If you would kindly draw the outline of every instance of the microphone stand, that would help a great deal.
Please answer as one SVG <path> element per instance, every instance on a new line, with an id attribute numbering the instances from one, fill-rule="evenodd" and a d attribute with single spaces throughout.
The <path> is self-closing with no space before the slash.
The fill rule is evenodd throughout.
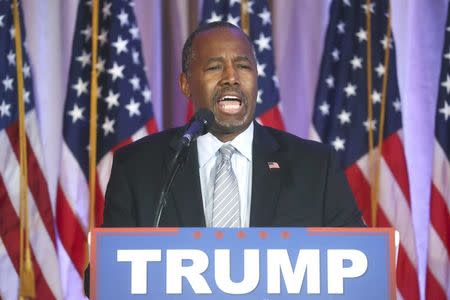
<path id="1" fill-rule="evenodd" d="M 186 160 L 189 151 L 190 145 L 190 140 L 189 143 L 180 143 L 177 148 L 175 154 L 170 162 L 168 176 L 165 181 L 161 192 L 153 224 L 153 227 L 159 227 L 161 217 L 163 209 L 167 206 L 167 195 L 170 190 L 174 180 L 176 176 Z"/>

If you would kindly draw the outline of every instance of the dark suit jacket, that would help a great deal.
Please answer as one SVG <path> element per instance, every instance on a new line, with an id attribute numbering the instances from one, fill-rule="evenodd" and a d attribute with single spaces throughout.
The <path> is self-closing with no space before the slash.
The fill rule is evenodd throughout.
<path id="1" fill-rule="evenodd" d="M 325 227 L 364 226 L 358 209 L 343 172 L 338 169 L 332 148 L 323 144 L 305 140 L 290 134 L 258 125 L 255 121 L 253 145 L 252 197 L 251 201 L 250 226 L 257 227 L 290 226 L 305 227 Z M 110 180 L 107 188 L 103 227 L 148 227 L 152 225 L 161 187 L 167 172 L 167 165 L 174 152 L 170 143 L 184 131 L 179 128 L 148 136 L 115 152 Z M 196 143 L 193 143 L 185 164 L 175 179 L 161 218 L 161 226 L 182 227 L 198 227 L 205 226 L 205 221 L 199 176 L 198 156 Z M 268 162 L 277 162 L 280 168 L 269 168 Z"/>

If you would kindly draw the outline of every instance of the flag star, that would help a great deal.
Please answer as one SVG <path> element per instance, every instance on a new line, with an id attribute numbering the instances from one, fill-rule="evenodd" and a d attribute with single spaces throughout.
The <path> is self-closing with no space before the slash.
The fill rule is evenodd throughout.
<path id="1" fill-rule="evenodd" d="M 334 61 L 339 61 L 340 55 L 340 53 L 338 49 L 336 48 L 334 48 L 331 54 L 333 58 Z"/>
<path id="2" fill-rule="evenodd" d="M 86 52 L 83 48 L 82 55 L 79 56 L 75 59 L 80 62 L 83 69 L 86 65 L 90 65 L 91 63 L 91 54 Z"/>
<path id="3" fill-rule="evenodd" d="M 105 71 L 105 66 L 106 60 L 101 57 L 99 57 L 97 63 L 96 62 L 96 67 L 98 74 L 99 75 Z"/>
<path id="4" fill-rule="evenodd" d="M 382 40 L 380 40 L 380 42 L 383 46 L 383 50 L 384 49 L 386 50 L 388 42 L 387 40 L 388 40 L 387 36 L 385 34 Z M 392 38 L 390 38 L 389 41 L 389 48 L 392 48 L 393 46 L 392 42 Z"/>
<path id="5" fill-rule="evenodd" d="M 329 115 L 330 111 L 329 112 L 330 108 L 330 106 L 325 100 L 319 107 L 319 109 L 321 112 L 323 116 L 328 115 Z"/>
<path id="6" fill-rule="evenodd" d="M 270 36 L 263 36 L 265 35 L 261 32 L 258 39 L 253 42 L 258 45 L 258 51 L 261 52 L 266 49 L 269 50 L 271 50 L 270 44 L 271 38 Z"/>
<path id="7" fill-rule="evenodd" d="M 399 112 L 401 109 L 401 103 L 399 99 L 397 99 L 391 104 L 394 106 L 394 110 L 397 112 Z"/>
<path id="8" fill-rule="evenodd" d="M 351 5 L 350 0 L 343 0 L 343 2 L 346 6 L 351 7 Z"/>
<path id="9" fill-rule="evenodd" d="M 240 4 L 241 0 L 230 0 L 230 7 L 234 6 L 234 4 Z"/>
<path id="10" fill-rule="evenodd" d="M 135 2 L 132 0 L 129 2 L 129 6 L 133 8 L 134 6 L 135 8 Z"/>
<path id="11" fill-rule="evenodd" d="M 361 27 L 357 33 L 356 32 L 356 37 L 357 37 L 359 42 L 366 41 L 367 41 L 367 32 L 362 28 Z"/>
<path id="12" fill-rule="evenodd" d="M 375 131 L 376 130 L 376 126 L 377 120 L 373 119 L 374 120 L 367 120 L 363 122 L 363 124 L 366 129 L 366 131 L 373 130 Z"/>
<path id="13" fill-rule="evenodd" d="M 356 92 L 357 86 L 352 84 L 352 83 L 349 82 L 345 88 L 344 89 L 345 95 L 346 93 L 347 98 L 351 96 L 356 96 Z"/>
<path id="14" fill-rule="evenodd" d="M 253 1 L 249 1 L 248 0 L 246 9 L 249 14 L 253 14 L 254 13 L 253 8 L 254 3 Z"/>
<path id="15" fill-rule="evenodd" d="M 4 25 L 3 20 L 5 16 L 4 15 L 0 15 L 0 27 L 4 27 Z"/>
<path id="16" fill-rule="evenodd" d="M 271 24 L 271 15 L 266 6 L 265 8 L 264 6 L 263 11 L 264 12 L 259 13 L 258 16 L 259 17 L 261 18 L 263 26 L 264 25 Z"/>
<path id="17" fill-rule="evenodd" d="M 232 14 L 228 14 L 227 17 L 227 22 L 232 24 L 236 26 L 239 26 L 238 23 L 240 19 L 240 18 L 241 17 L 237 16 L 233 18 Z"/>
<path id="18" fill-rule="evenodd" d="M 10 110 L 9 112 L 11 105 L 12 104 L 5 104 L 7 103 L 3 100 L 1 104 L 0 105 L 0 115 L 3 119 L 4 116 L 10 116 Z"/>
<path id="19" fill-rule="evenodd" d="M 119 19 L 120 23 L 121 26 L 128 25 L 129 25 L 128 17 L 129 17 L 127 13 L 122 9 L 120 13 L 117 17 Z"/>
<path id="20" fill-rule="evenodd" d="M 14 52 L 13 53 L 12 48 L 9 53 L 7 55 L 8 64 L 11 65 L 15 65 L 16 62 L 15 61 L 16 56 Z"/>
<path id="21" fill-rule="evenodd" d="M 85 36 L 85 41 L 87 41 L 91 38 L 92 34 L 92 29 L 90 25 L 87 25 L 87 27 L 85 29 L 81 30 L 81 34 Z"/>
<path id="22" fill-rule="evenodd" d="M 257 98 L 256 102 L 259 104 L 261 104 L 263 102 L 262 98 L 263 90 L 259 89 L 257 93 Z"/>
<path id="23" fill-rule="evenodd" d="M 277 76 L 278 75 L 274 75 L 273 74 L 272 79 L 276 87 L 279 88 L 279 80 Z"/>
<path id="24" fill-rule="evenodd" d="M 139 56 L 139 52 L 134 49 L 132 49 L 132 59 L 134 64 L 139 64 L 140 62 Z"/>
<path id="25" fill-rule="evenodd" d="M 258 76 L 265 77 L 266 75 L 265 71 L 266 65 L 267 64 L 261 64 L 257 63 L 257 70 Z"/>
<path id="26" fill-rule="evenodd" d="M 141 114 L 139 110 L 140 104 L 142 103 L 138 102 L 134 102 L 136 101 L 132 98 L 131 97 L 130 101 L 131 102 L 124 107 L 129 111 L 129 117 L 132 117 L 134 115 L 139 116 Z"/>
<path id="27" fill-rule="evenodd" d="M 103 5 L 102 11 L 103 15 L 103 16 L 105 19 L 110 16 L 111 16 L 111 7 L 112 3 L 108 3 L 106 1 Z"/>
<path id="28" fill-rule="evenodd" d="M 113 119 L 110 120 L 106 115 L 104 123 L 102 124 L 102 128 L 104 131 L 104 136 L 107 136 L 109 133 L 113 134 L 115 132 L 114 129 L 115 120 Z"/>
<path id="29" fill-rule="evenodd" d="M 151 98 L 152 94 L 150 89 L 146 86 L 144 90 L 141 93 L 144 98 L 144 102 L 147 103 L 151 101 Z"/>
<path id="30" fill-rule="evenodd" d="M 222 21 L 223 17 L 223 15 L 217 15 L 215 11 L 213 11 L 210 18 L 205 21 L 208 23 L 216 22 L 218 21 Z"/>
<path id="31" fill-rule="evenodd" d="M 326 79 L 325 81 L 328 87 L 329 88 L 333 88 L 334 86 L 334 77 L 331 75 L 329 75 Z"/>
<path id="32" fill-rule="evenodd" d="M 87 86 L 88 88 L 88 81 L 86 81 L 84 82 L 80 76 L 77 83 L 72 85 L 72 87 L 77 93 L 77 97 L 79 97 L 84 93 L 88 94 Z"/>
<path id="33" fill-rule="evenodd" d="M 450 78 L 449 74 L 447 74 L 446 79 L 446 81 L 441 82 L 441 86 L 446 88 L 446 92 L 449 93 L 450 93 Z"/>
<path id="34" fill-rule="evenodd" d="M 346 123 L 351 123 L 351 118 L 350 120 L 351 114 L 351 112 L 348 112 L 344 110 L 342 110 L 340 114 L 336 117 L 340 120 L 341 125 L 344 125 Z"/>
<path id="35" fill-rule="evenodd" d="M 76 123 L 77 120 L 82 120 L 84 119 L 83 112 L 85 108 L 86 107 L 78 107 L 77 103 L 76 105 L 75 103 L 74 106 L 72 110 L 68 112 L 68 116 L 69 114 L 72 118 L 72 123 Z"/>
<path id="36" fill-rule="evenodd" d="M 448 27 L 446 27 L 446 31 L 449 32 L 450 32 L 450 26 Z"/>
<path id="37" fill-rule="evenodd" d="M 114 106 L 119 107 L 119 101 L 120 93 L 115 94 L 110 88 L 108 95 L 105 99 L 105 103 L 106 101 L 108 105 L 108 110 L 111 110 Z"/>
<path id="38" fill-rule="evenodd" d="M 140 88 L 140 80 L 135 74 L 129 81 L 132 86 L 133 90 L 139 90 Z"/>
<path id="39" fill-rule="evenodd" d="M 30 92 L 28 91 L 24 88 L 23 91 L 23 95 L 25 103 L 30 103 Z"/>
<path id="40" fill-rule="evenodd" d="M 13 83 L 14 79 L 9 77 L 8 74 L 2 82 L 4 86 L 5 91 L 11 90 L 12 92 L 13 88 Z"/>
<path id="41" fill-rule="evenodd" d="M 370 3 L 369 5 L 365 4 L 360 5 L 366 14 L 370 12 L 372 14 L 376 13 L 375 12 L 375 3 Z"/>
<path id="42" fill-rule="evenodd" d="M 119 34 L 117 41 L 111 44 L 116 48 L 117 55 L 118 55 L 123 52 L 127 53 L 128 51 L 127 47 L 128 41 L 127 39 L 123 40 Z"/>
<path id="43" fill-rule="evenodd" d="M 337 136 L 333 142 L 331 143 L 332 145 L 335 149 L 337 151 L 341 150 L 345 150 L 345 139 L 341 139 L 341 138 Z"/>
<path id="44" fill-rule="evenodd" d="M 98 39 L 100 43 L 101 47 L 102 46 L 107 42 L 107 37 L 108 31 L 106 29 L 102 28 L 100 35 L 98 35 Z"/>
<path id="45" fill-rule="evenodd" d="M 139 39 L 139 28 L 135 25 L 137 24 L 133 24 L 133 26 L 129 29 L 129 33 L 131 34 L 133 40 L 135 40 Z"/>
<path id="46" fill-rule="evenodd" d="M 362 58 L 357 56 L 354 56 L 352 60 L 350 62 L 351 66 L 352 64 L 352 69 L 355 70 L 359 68 L 362 68 Z"/>
<path id="47" fill-rule="evenodd" d="M 439 111 L 439 112 L 443 114 L 445 118 L 445 122 L 446 121 L 450 118 L 450 105 L 446 102 L 448 101 L 444 101 L 444 107 L 440 108 Z"/>
<path id="48" fill-rule="evenodd" d="M 378 77 L 382 77 L 383 76 L 385 72 L 385 68 L 383 64 L 379 63 L 377 67 L 375 68 L 376 74 L 377 72 Z"/>
<path id="49" fill-rule="evenodd" d="M 117 62 L 114 62 L 113 67 L 107 70 L 108 73 L 112 76 L 112 80 L 114 81 L 118 78 L 119 78 L 123 79 L 124 77 L 123 73 L 125 66 L 123 65 L 118 65 Z"/>
<path id="50" fill-rule="evenodd" d="M 338 33 L 343 34 L 345 33 L 345 23 L 342 21 L 340 21 L 337 25 Z"/>
<path id="51" fill-rule="evenodd" d="M 11 39 L 14 39 L 15 37 L 15 30 L 14 26 L 11 26 L 9 31 Z"/>
<path id="52" fill-rule="evenodd" d="M 377 90 L 373 90 L 372 95 L 371 94 L 372 98 L 373 104 L 377 103 L 381 103 L 381 95 Z"/>
<path id="53" fill-rule="evenodd" d="M 23 68 L 22 67 L 24 78 L 32 77 L 31 76 L 31 71 L 30 66 L 26 63 L 24 63 Z"/>

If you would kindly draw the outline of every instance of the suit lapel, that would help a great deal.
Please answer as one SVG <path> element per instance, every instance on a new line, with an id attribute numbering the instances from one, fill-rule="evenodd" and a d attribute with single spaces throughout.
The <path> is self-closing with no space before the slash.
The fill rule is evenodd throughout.
<path id="1" fill-rule="evenodd" d="M 278 151 L 279 145 L 266 129 L 255 122 L 253 144 L 253 155 L 252 188 L 250 222 L 250 226 L 254 227 L 271 226 L 278 200 L 280 189 L 282 167 L 283 167 L 282 157 L 280 156 Z M 269 162 L 274 162 L 278 164 L 279 168 L 269 168 Z"/>
<path id="2" fill-rule="evenodd" d="M 205 221 L 201 191 L 198 167 L 198 161 L 197 146 L 195 141 L 192 145 L 187 156 L 186 162 L 177 175 L 173 183 L 171 195 L 175 208 L 180 227 L 201 227 L 205 226 Z M 173 151 L 167 157 L 169 160 L 173 154 Z"/>

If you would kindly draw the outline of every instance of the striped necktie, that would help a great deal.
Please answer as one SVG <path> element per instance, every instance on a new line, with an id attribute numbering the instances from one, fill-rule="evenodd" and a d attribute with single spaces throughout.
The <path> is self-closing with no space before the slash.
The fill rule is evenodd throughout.
<path id="1" fill-rule="evenodd" d="M 220 155 L 216 169 L 216 173 L 213 198 L 213 221 L 212 223 L 213 227 L 240 227 L 240 200 L 237 179 L 233 171 L 231 164 L 231 158 L 236 150 L 231 144 L 225 144 L 219 149 Z"/>

